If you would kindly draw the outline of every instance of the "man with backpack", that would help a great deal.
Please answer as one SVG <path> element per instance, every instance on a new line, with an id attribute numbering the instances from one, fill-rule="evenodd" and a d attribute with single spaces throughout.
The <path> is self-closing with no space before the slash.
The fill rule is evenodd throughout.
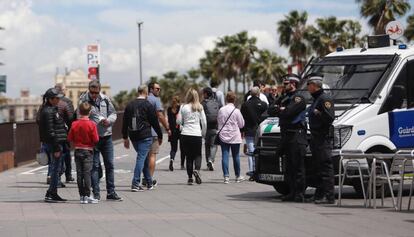
<path id="1" fill-rule="evenodd" d="M 217 126 L 218 126 L 217 122 L 218 112 L 221 106 L 220 106 L 219 102 L 215 96 L 213 91 L 210 87 L 203 88 L 203 96 L 204 100 L 202 101 L 203 109 L 204 109 L 207 121 L 207 129 L 205 139 L 205 151 L 207 166 L 209 171 L 214 171 L 214 165 L 215 157 L 217 150 L 217 145 L 214 144 L 214 141 L 217 134 Z"/>
<path id="2" fill-rule="evenodd" d="M 147 99 L 148 93 L 148 88 L 145 84 L 138 87 L 138 98 L 128 103 L 127 107 L 125 109 L 122 128 L 122 133 L 124 141 L 124 147 L 129 149 L 130 145 L 129 138 L 131 141 L 133 146 L 137 153 L 136 162 L 131 188 L 131 192 L 137 192 L 144 191 L 144 187 L 140 186 L 141 174 L 143 171 L 146 182 L 148 191 L 149 190 L 153 189 L 153 184 L 152 179 L 148 165 L 144 165 L 147 161 L 147 157 L 153 142 L 151 127 L 155 130 L 158 138 L 157 142 L 161 145 L 162 141 L 162 132 L 158 120 L 155 109 Z"/>

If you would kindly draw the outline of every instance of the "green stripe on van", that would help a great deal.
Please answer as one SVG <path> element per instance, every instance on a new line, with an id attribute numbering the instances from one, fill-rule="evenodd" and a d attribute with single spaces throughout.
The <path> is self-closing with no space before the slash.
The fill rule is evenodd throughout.
<path id="1" fill-rule="evenodd" d="M 269 124 L 265 127 L 264 132 L 265 133 L 270 133 L 274 125 L 273 124 Z"/>

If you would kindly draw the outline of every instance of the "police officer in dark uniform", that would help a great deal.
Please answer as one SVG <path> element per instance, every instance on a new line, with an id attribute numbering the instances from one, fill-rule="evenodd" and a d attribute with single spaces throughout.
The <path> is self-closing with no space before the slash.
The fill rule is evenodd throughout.
<path id="1" fill-rule="evenodd" d="M 289 194 L 282 197 L 282 201 L 304 202 L 305 180 L 304 157 L 305 159 L 307 141 L 306 138 L 306 124 L 305 120 L 306 108 L 306 102 L 303 96 L 299 95 L 296 89 L 300 81 L 299 76 L 292 74 L 285 77 L 284 82 L 286 95 L 281 101 L 279 107 L 275 111 L 278 117 L 281 130 L 281 151 L 285 158 L 286 169 L 285 174 L 286 180 L 289 186 Z"/>
<path id="2" fill-rule="evenodd" d="M 315 192 L 314 201 L 317 204 L 335 204 L 334 191 L 334 175 L 333 166 L 331 158 L 331 153 L 332 139 L 329 132 L 335 117 L 333 100 L 326 94 L 322 88 L 322 76 L 314 74 L 307 77 L 307 89 L 312 96 L 314 101 L 308 110 L 309 124 L 311 135 L 310 147 L 311 149 L 313 162 L 316 166 L 317 187 Z"/>

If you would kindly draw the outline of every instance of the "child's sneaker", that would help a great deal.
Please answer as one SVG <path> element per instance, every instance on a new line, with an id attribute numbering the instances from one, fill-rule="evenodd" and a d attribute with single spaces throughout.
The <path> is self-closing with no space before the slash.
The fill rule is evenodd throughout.
<path id="1" fill-rule="evenodd" d="M 230 182 L 230 178 L 228 177 L 224 177 L 224 182 L 225 184 L 229 184 Z"/>

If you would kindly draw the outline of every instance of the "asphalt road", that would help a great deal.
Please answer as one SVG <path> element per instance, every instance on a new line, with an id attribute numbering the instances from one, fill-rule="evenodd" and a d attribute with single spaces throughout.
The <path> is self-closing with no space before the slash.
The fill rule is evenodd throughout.
<path id="1" fill-rule="evenodd" d="M 32 164 L 0 173 L 0 236 L 166 236 L 170 237 L 177 236 L 310 236 L 414 236 L 414 212 L 396 212 L 392 209 L 390 200 L 386 199 L 384 208 L 373 209 L 363 207 L 363 201 L 355 195 L 352 188 L 347 187 L 343 207 L 281 202 L 273 187 L 246 181 L 241 183 L 234 183 L 234 172 L 231 167 L 231 184 L 223 184 L 220 150 L 216 161 L 216 172 L 204 171 L 206 165 L 203 159 L 202 184 L 190 186 L 186 184 L 187 178 L 185 170 L 177 169 L 173 172 L 168 171 L 169 143 L 162 144 L 157 164 L 156 177 L 159 183 L 155 190 L 136 193 L 130 191 L 131 179 L 135 161 L 135 151 L 126 150 L 120 145 L 115 146 L 116 186 L 117 193 L 124 198 L 123 202 L 105 201 L 105 191 L 102 192 L 103 200 L 98 204 L 79 204 L 76 183 L 67 184 L 68 187 L 58 190 L 62 197 L 69 199 L 68 203 L 54 204 L 42 202 L 47 186 L 45 182 L 47 168 Z M 247 159 L 243 155 L 241 159 L 243 174 L 247 171 Z M 177 160 L 174 167 L 179 168 L 179 161 Z M 308 194 L 312 193 L 313 189 L 307 189 Z M 103 181 L 100 187 L 105 190 Z"/>

